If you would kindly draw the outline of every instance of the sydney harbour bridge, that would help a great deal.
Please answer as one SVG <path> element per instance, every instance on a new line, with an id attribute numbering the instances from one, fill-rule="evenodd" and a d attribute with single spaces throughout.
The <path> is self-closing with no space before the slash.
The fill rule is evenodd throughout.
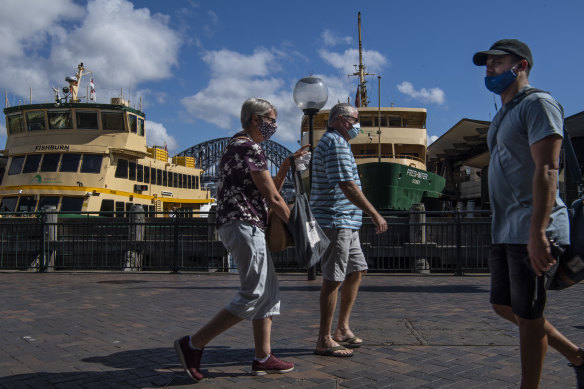
<path id="1" fill-rule="evenodd" d="M 213 196 L 215 195 L 215 191 L 219 176 L 218 173 L 218 164 L 225 148 L 231 138 L 227 137 L 223 137 L 203 142 L 189 148 L 177 154 L 177 156 L 187 156 L 195 158 L 195 165 L 199 168 L 203 169 L 204 171 L 201 177 L 201 185 L 206 186 L 210 189 Z M 267 159 L 271 176 L 275 175 L 283 161 L 293 153 L 285 147 L 273 141 L 269 140 L 260 144 L 264 151 Z M 290 192 L 294 187 L 291 173 L 288 171 L 283 189 Z"/>

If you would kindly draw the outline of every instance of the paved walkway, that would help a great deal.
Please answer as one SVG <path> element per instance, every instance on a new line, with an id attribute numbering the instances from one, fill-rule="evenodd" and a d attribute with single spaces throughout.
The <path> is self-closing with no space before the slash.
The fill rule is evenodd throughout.
<path id="1" fill-rule="evenodd" d="M 353 330 L 367 342 L 348 360 L 313 355 L 319 320 L 318 303 L 321 280 L 308 282 L 305 275 L 280 275 L 282 315 L 274 319 L 273 348 L 275 354 L 296 364 L 296 369 L 289 374 L 254 377 L 250 375 L 253 346 L 250 322 L 243 322 L 216 339 L 206 348 L 202 367 L 210 377 L 194 385 L 180 367 L 172 345 L 174 339 L 195 331 L 224 305 L 237 290 L 238 278 L 233 274 L 64 273 L 7 273 L 0 273 L 0 388 L 7 388 L 262 388 L 266 387 L 295 388 L 515 388 L 519 380 L 518 334 L 515 328 L 493 314 L 488 305 L 489 278 L 484 276 L 421 276 L 369 275 L 364 280 L 352 318 Z M 563 292 L 549 293 L 547 316 L 572 340 L 584 345 L 583 283 Z M 542 388 L 572 388 L 575 384 L 574 372 L 557 352 L 550 350 L 546 358 Z"/>

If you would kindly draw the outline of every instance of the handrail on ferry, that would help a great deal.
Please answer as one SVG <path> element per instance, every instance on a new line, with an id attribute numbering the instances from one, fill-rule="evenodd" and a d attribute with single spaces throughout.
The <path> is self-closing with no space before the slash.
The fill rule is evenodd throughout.
<path id="1" fill-rule="evenodd" d="M 426 162 L 422 158 L 414 156 L 407 154 L 381 154 L 381 158 L 400 159 L 407 159 L 416 161 L 417 162 L 424 163 Z M 354 154 L 355 159 L 364 158 L 378 158 L 379 155 L 376 153 L 373 153 L 369 154 Z"/>

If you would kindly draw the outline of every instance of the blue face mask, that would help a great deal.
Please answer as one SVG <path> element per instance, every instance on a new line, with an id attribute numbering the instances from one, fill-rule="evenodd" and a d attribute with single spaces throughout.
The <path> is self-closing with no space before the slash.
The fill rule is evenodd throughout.
<path id="1" fill-rule="evenodd" d="M 514 70 L 515 68 L 515 67 L 497 76 L 485 76 L 485 85 L 488 90 L 499 95 L 503 93 L 516 79 L 517 75 Z"/>
<path id="2" fill-rule="evenodd" d="M 353 124 L 351 129 L 349 131 L 348 129 L 348 134 L 351 140 L 352 139 L 354 138 L 359 134 L 360 130 L 360 123 L 357 123 Z"/>

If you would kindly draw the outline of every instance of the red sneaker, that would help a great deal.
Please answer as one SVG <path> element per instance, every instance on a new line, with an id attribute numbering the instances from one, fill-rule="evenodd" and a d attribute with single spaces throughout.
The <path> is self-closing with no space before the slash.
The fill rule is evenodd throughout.
<path id="1" fill-rule="evenodd" d="M 193 380 L 197 382 L 204 378 L 203 374 L 199 370 L 202 354 L 202 350 L 196 350 L 191 348 L 189 344 L 190 338 L 188 335 L 179 339 L 175 340 L 174 345 L 176 351 L 181 361 L 182 365 L 187 373 Z"/>
<path id="2" fill-rule="evenodd" d="M 256 360 L 253 361 L 252 366 L 252 375 L 260 376 L 268 374 L 279 373 L 286 373 L 292 371 L 294 368 L 294 364 L 289 362 L 282 361 L 272 354 L 271 353 L 269 357 L 265 362 L 261 363 Z"/>

